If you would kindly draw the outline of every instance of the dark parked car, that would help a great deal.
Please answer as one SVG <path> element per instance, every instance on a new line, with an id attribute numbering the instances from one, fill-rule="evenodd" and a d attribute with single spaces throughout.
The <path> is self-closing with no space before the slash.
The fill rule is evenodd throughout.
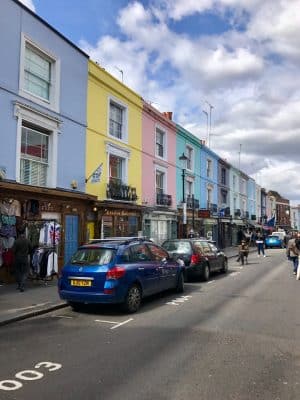
<path id="1" fill-rule="evenodd" d="M 196 239 L 174 239 L 165 241 L 162 245 L 163 248 L 168 251 L 171 257 L 175 258 L 180 258 L 184 261 L 185 267 L 185 279 L 188 280 L 192 278 L 202 279 L 206 281 L 210 279 L 210 273 L 214 271 L 227 272 L 228 268 L 227 258 L 225 254 L 216 247 L 211 241 L 200 238 L 200 239 L 194 238 Z"/>
<path id="2" fill-rule="evenodd" d="M 63 299 L 67 300 L 74 310 L 84 303 L 121 303 L 124 309 L 130 313 L 137 311 L 140 306 L 142 298 L 169 289 L 174 289 L 178 292 L 184 292 L 184 265 L 170 258 L 168 252 L 161 247 L 148 240 L 137 238 L 109 238 L 111 239 L 93 241 L 93 243 L 81 246 L 68 263 L 63 268 L 58 284 L 59 295 Z"/>

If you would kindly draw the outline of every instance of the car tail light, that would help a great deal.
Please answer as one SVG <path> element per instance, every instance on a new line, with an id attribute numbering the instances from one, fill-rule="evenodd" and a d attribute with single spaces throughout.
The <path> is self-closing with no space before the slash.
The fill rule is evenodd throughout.
<path id="1" fill-rule="evenodd" d="M 191 259 L 191 264 L 198 264 L 200 262 L 201 258 L 202 257 L 198 254 L 192 254 Z"/>
<path id="2" fill-rule="evenodd" d="M 107 280 L 112 279 L 118 279 L 122 278 L 125 274 L 126 273 L 126 269 L 123 267 L 119 266 L 115 266 L 107 272 L 106 277 Z"/>

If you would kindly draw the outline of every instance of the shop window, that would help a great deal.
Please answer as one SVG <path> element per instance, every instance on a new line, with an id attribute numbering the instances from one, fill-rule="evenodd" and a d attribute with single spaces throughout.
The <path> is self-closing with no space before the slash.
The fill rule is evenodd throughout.
<path id="1" fill-rule="evenodd" d="M 23 123 L 21 137 L 20 167 L 20 182 L 24 184 L 39 186 L 47 186 L 47 179 L 49 163 L 49 132 L 48 134 L 41 129 L 28 125 L 24 121 Z"/>
<path id="2" fill-rule="evenodd" d="M 138 231 L 138 218 L 135 216 L 129 216 L 128 219 L 128 232 L 129 236 L 136 236 Z"/>

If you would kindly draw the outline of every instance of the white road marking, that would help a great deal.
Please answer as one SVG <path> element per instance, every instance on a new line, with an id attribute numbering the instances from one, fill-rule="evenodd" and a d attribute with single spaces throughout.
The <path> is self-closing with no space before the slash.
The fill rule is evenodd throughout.
<path id="1" fill-rule="evenodd" d="M 109 329 L 115 329 L 133 320 L 133 318 L 131 318 L 127 320 L 112 327 Z"/>
<path id="2" fill-rule="evenodd" d="M 181 303 L 183 303 L 193 296 L 182 296 L 179 298 L 177 298 L 169 302 L 166 302 L 167 305 L 177 305 L 177 306 Z"/>
<path id="3" fill-rule="evenodd" d="M 51 317 L 56 318 L 63 318 L 68 319 L 72 319 L 74 318 L 70 316 L 60 315 L 54 315 Z"/>
<path id="4" fill-rule="evenodd" d="M 242 272 L 236 271 L 238 272 L 234 272 L 230 274 L 231 277 L 235 276 L 241 273 Z"/>
<path id="5" fill-rule="evenodd" d="M 95 322 L 107 323 L 112 324 L 118 324 L 118 322 L 105 320 L 100 320 L 96 319 Z"/>
<path id="6" fill-rule="evenodd" d="M 215 281 L 215 280 L 211 280 L 206 283 L 209 284 L 216 282 Z"/>

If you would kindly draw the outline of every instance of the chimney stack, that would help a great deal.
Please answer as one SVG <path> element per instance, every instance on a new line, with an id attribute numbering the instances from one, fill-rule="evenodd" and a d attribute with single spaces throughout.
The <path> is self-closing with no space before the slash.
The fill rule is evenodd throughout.
<path id="1" fill-rule="evenodd" d="M 162 114 L 168 119 L 172 121 L 172 115 L 173 113 L 169 111 L 167 112 L 163 112 Z"/>

